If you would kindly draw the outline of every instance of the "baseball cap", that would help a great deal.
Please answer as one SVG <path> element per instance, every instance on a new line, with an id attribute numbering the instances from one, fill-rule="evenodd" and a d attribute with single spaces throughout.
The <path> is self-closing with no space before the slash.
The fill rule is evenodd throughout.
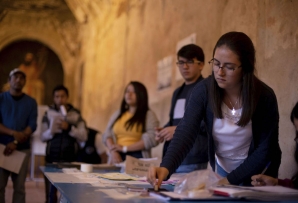
<path id="1" fill-rule="evenodd" d="M 26 76 L 25 72 L 18 68 L 16 68 L 14 69 L 9 73 L 9 77 L 10 77 L 17 73 L 20 73 L 24 75 L 25 78 Z"/>

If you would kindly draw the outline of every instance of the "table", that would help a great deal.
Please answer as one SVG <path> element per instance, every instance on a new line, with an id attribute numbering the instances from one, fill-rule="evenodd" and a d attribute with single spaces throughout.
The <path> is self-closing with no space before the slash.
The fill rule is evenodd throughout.
<path id="1" fill-rule="evenodd" d="M 62 195 L 61 203 L 92 203 L 96 202 L 105 203 L 131 202 L 144 203 L 158 203 L 165 202 L 165 200 L 151 197 L 140 197 L 140 196 L 129 199 L 117 199 L 110 197 L 112 196 L 107 195 L 106 191 L 114 190 L 115 195 L 117 195 L 117 191 L 115 191 L 115 188 L 107 188 L 105 192 L 105 190 L 95 187 L 88 183 L 61 183 L 53 181 L 50 176 L 49 178 L 47 175 L 48 172 L 53 173 L 62 173 L 61 166 L 54 165 L 50 166 L 41 166 L 40 168 L 45 175 L 51 182 L 59 191 Z M 192 203 L 197 202 L 224 202 L 243 203 L 249 200 L 234 199 L 230 198 L 220 197 L 219 199 L 205 200 L 191 200 Z M 119 168 L 111 167 L 95 168 L 92 172 L 98 173 L 119 172 Z M 165 185 L 161 187 L 173 192 L 174 187 L 169 185 Z M 148 185 L 135 185 L 133 186 L 141 187 L 152 188 L 152 186 L 148 184 Z M 178 202 L 190 202 L 190 200 L 184 200 Z M 249 201 L 252 202 L 261 202 L 259 201 Z M 292 202 L 290 201 L 281 201 L 284 202 Z M 178 201 L 176 200 L 170 200 L 173 201 Z"/>
<path id="2" fill-rule="evenodd" d="M 52 180 L 47 173 L 62 173 L 62 169 L 63 165 L 57 167 L 57 165 L 53 164 L 50 166 L 40 166 L 41 170 L 49 180 L 58 190 L 62 195 L 63 203 L 85 203 L 101 202 L 105 203 L 106 202 L 110 203 L 127 202 L 132 202 L 132 199 L 124 200 L 123 199 L 119 200 L 112 198 L 102 191 L 98 191 L 98 188 L 91 185 L 87 183 L 58 183 Z M 121 169 L 114 167 L 104 167 L 102 168 L 96 168 L 92 171 L 96 173 L 119 172 Z M 133 200 L 135 201 L 145 203 L 150 202 L 154 202 L 159 203 L 164 201 L 150 197 L 139 197 Z M 162 188 L 169 190 L 173 190 L 173 186 L 163 186 Z M 141 185 L 135 185 L 133 186 L 151 188 L 149 184 L 147 186 Z M 64 165 L 65 166 L 70 167 L 74 165 Z M 110 188 L 106 189 L 109 190 Z"/>

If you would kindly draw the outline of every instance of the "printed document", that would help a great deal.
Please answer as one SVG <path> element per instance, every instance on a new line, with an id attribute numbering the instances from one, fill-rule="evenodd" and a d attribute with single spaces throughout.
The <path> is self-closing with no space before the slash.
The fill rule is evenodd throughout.
<path id="1" fill-rule="evenodd" d="M 12 172 L 13 172 L 17 174 L 19 173 L 21 166 L 24 160 L 26 155 L 24 152 L 19 152 L 21 151 L 14 150 L 11 155 L 7 156 L 6 157 L 3 153 L 6 147 L 5 145 L 1 144 L 0 145 L 0 167 Z"/>

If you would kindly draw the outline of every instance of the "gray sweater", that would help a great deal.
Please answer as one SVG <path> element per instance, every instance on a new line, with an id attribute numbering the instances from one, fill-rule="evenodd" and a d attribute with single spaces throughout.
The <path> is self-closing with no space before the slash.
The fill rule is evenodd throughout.
<path id="1" fill-rule="evenodd" d="M 143 158 L 151 158 L 151 148 L 152 148 L 158 145 L 158 143 L 155 139 L 155 128 L 159 126 L 159 122 L 154 112 L 150 110 L 147 111 L 146 120 L 146 127 L 145 131 L 142 135 L 142 138 L 141 138 L 144 142 L 145 148 L 146 149 L 142 150 L 142 154 Z M 103 135 L 103 142 L 106 143 L 106 141 L 108 138 L 112 138 L 116 144 L 116 136 L 113 131 L 112 128 L 114 122 L 117 118 L 120 113 L 120 110 L 117 110 L 112 116 L 109 121 L 106 129 Z"/>

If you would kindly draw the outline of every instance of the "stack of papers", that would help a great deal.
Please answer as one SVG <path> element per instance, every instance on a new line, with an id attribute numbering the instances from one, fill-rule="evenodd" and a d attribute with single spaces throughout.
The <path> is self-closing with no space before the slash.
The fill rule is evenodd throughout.
<path id="1" fill-rule="evenodd" d="M 111 180 L 117 180 L 121 181 L 126 180 L 139 180 L 139 178 L 132 176 L 128 174 L 122 173 L 106 173 L 104 174 L 98 174 L 98 178 L 99 177 Z"/>
<path id="2" fill-rule="evenodd" d="M 224 196 L 238 198 L 252 199 L 266 201 L 272 201 L 291 200 L 297 200 L 298 198 L 298 190 L 293 189 L 284 187 L 282 186 L 274 186 L 252 187 L 248 187 L 229 185 L 225 185 L 223 186 L 219 186 L 211 188 L 211 189 L 215 195 L 219 195 Z"/>

